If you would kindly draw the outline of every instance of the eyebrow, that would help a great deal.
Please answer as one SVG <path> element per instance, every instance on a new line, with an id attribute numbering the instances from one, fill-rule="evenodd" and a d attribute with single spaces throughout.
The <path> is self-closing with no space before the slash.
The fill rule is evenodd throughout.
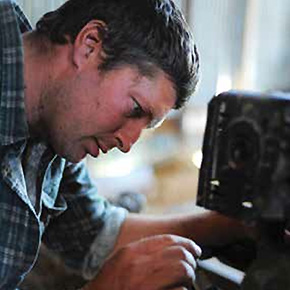
<path id="1" fill-rule="evenodd" d="M 154 115 L 151 109 L 152 108 L 143 108 L 145 112 L 146 116 L 148 116 L 149 120 L 149 123 L 147 127 L 148 129 L 153 128 L 152 124 L 153 126 L 155 122 L 153 121 L 155 120 Z"/>
<path id="2" fill-rule="evenodd" d="M 147 127 L 149 129 L 153 129 L 158 127 L 163 123 L 166 118 L 166 116 L 165 116 L 161 118 L 158 118 L 152 119 L 150 123 Z"/>
<path id="3" fill-rule="evenodd" d="M 153 129 L 158 127 L 163 123 L 167 116 L 169 112 L 169 111 L 161 116 L 154 116 L 154 112 L 152 106 L 147 106 L 147 104 L 145 104 L 141 105 L 137 100 L 138 103 L 142 108 L 145 114 L 148 118 L 149 119 L 149 123 L 146 128 L 149 129 Z"/>
<path id="4" fill-rule="evenodd" d="M 147 129 L 152 129 L 158 127 L 159 127 L 166 118 L 167 114 L 163 115 L 165 116 L 159 117 L 154 117 L 154 115 L 151 109 L 146 109 L 144 108 L 145 111 L 147 116 L 148 116 L 150 121 L 147 127 Z"/>
<path id="5" fill-rule="evenodd" d="M 135 97 L 132 97 L 133 99 L 138 105 L 142 110 L 144 114 L 143 116 L 144 116 L 148 117 L 149 121 L 149 123 L 147 127 L 148 129 L 152 128 L 152 123 L 154 123 L 153 125 L 155 124 L 155 120 L 153 112 L 151 108 L 146 107 L 146 105 L 142 105 Z"/>

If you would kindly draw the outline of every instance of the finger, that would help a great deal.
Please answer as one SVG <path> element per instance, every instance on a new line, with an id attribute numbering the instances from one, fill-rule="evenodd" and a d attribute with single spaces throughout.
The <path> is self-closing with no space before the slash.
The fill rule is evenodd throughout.
<path id="1" fill-rule="evenodd" d="M 172 290 L 201 290 L 196 284 L 194 285 L 193 286 L 189 288 L 185 287 L 179 287 L 175 288 L 177 287 L 171 288 L 169 289 Z"/>
<path id="2" fill-rule="evenodd" d="M 162 289 L 170 289 L 178 287 L 184 287 L 191 288 L 195 279 L 195 272 L 192 266 L 186 262 L 182 260 L 176 260 L 168 261 L 160 260 L 156 259 L 155 262 L 150 264 L 149 272 L 147 273 L 150 278 L 143 283 L 143 287 L 146 283 L 147 288 L 145 287 L 144 289 L 151 289 L 153 285 L 157 289 L 161 288 Z"/>
<path id="3" fill-rule="evenodd" d="M 189 288 L 192 287 L 194 282 L 196 278 L 194 269 L 187 262 L 183 261 L 178 261 L 173 265 L 171 266 L 172 278 L 173 284 L 172 282 L 171 286 L 176 286 Z"/>
<path id="4" fill-rule="evenodd" d="M 284 239 L 285 243 L 289 245 L 290 243 L 290 231 L 287 229 L 285 229 L 284 232 Z"/>
<path id="5" fill-rule="evenodd" d="M 155 254 L 156 259 L 164 259 L 165 263 L 170 263 L 170 260 L 183 261 L 187 262 L 193 269 L 196 269 L 197 265 L 197 264 L 194 257 L 191 252 L 188 251 L 185 247 L 178 245 L 174 246 L 168 247 L 159 252 Z"/>
<path id="6" fill-rule="evenodd" d="M 152 254 L 166 247 L 177 245 L 179 245 L 185 247 L 188 251 L 192 253 L 194 257 L 200 257 L 202 252 L 201 249 L 196 243 L 189 239 L 182 237 L 174 235 L 158 235 L 156 236 L 148 237 L 133 243 L 129 245 L 139 253 L 148 254 Z"/>
<path id="7" fill-rule="evenodd" d="M 143 289 L 169 289 L 179 287 L 191 287 L 195 278 L 195 273 L 194 268 L 196 264 L 192 255 L 184 247 L 181 251 L 179 246 L 175 246 L 171 248 L 166 247 L 153 254 L 147 255 L 140 255 L 137 257 L 132 258 L 124 261 L 129 261 L 129 265 L 127 265 L 127 269 L 131 272 L 130 276 L 135 277 L 139 276 Z"/>

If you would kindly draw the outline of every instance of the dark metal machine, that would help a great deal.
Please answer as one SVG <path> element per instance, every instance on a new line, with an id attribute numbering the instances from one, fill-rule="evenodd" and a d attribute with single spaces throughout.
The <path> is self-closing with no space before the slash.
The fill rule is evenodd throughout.
<path id="1" fill-rule="evenodd" d="M 290 212 L 290 94 L 275 92 L 265 94 L 241 91 L 229 91 L 214 97 L 208 105 L 208 115 L 203 147 L 203 160 L 200 174 L 198 192 L 198 205 L 217 211 L 255 226 L 259 230 L 260 236 L 256 243 L 256 252 L 246 272 L 245 278 L 241 285 L 241 289 L 285 290 L 290 288 L 290 248 L 285 239 L 285 231 L 289 228 Z"/>

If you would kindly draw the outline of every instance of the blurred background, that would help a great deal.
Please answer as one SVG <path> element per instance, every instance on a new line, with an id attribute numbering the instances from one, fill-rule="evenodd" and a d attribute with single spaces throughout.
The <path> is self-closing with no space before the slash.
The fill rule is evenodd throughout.
<path id="1" fill-rule="evenodd" d="M 202 76 L 197 93 L 193 96 L 187 107 L 177 112 L 173 112 L 160 128 L 146 131 L 130 153 L 123 154 L 114 150 L 105 156 L 95 159 L 88 157 L 87 162 L 91 176 L 97 184 L 100 194 L 106 196 L 115 202 L 122 193 L 136 193 L 142 196 L 142 211 L 149 213 L 162 213 L 183 212 L 190 209 L 195 202 L 199 168 L 202 156 L 201 152 L 203 133 L 205 127 L 207 103 L 215 95 L 223 91 L 234 89 L 261 91 L 277 90 L 288 91 L 290 87 L 290 1 L 284 0 L 180 0 L 176 2 L 182 9 L 188 22 L 191 27 L 200 52 Z M 17 0 L 34 25 L 42 14 L 57 7 L 65 1 L 61 0 Z"/>

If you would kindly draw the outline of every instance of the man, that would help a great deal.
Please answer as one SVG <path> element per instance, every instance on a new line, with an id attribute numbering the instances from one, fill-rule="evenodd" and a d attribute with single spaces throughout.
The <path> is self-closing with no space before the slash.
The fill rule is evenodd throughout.
<path id="1" fill-rule="evenodd" d="M 68 266 L 87 280 L 92 280 L 85 289 L 182 289 L 189 288 L 194 278 L 195 259 L 202 252 L 192 239 L 201 244 L 222 242 L 239 235 L 239 227 L 229 235 L 228 229 L 234 222 L 211 212 L 171 218 L 151 218 L 127 214 L 124 210 L 111 206 L 99 196 L 87 175 L 82 159 L 88 154 L 97 157 L 100 151 L 104 153 L 115 147 L 127 153 L 139 137 L 142 130 L 162 121 L 170 110 L 181 108 L 194 90 L 198 79 L 199 62 L 196 48 L 180 12 L 171 0 L 70 0 L 57 10 L 47 14 L 37 23 L 36 30 L 31 30 L 29 23 L 16 4 L 8 0 L 0 0 L 1 88 L 0 129 L 1 174 L 0 217 L 1 230 L 0 241 L 0 289 L 15 289 L 32 268 L 37 258 L 40 242 L 60 255 Z"/>

